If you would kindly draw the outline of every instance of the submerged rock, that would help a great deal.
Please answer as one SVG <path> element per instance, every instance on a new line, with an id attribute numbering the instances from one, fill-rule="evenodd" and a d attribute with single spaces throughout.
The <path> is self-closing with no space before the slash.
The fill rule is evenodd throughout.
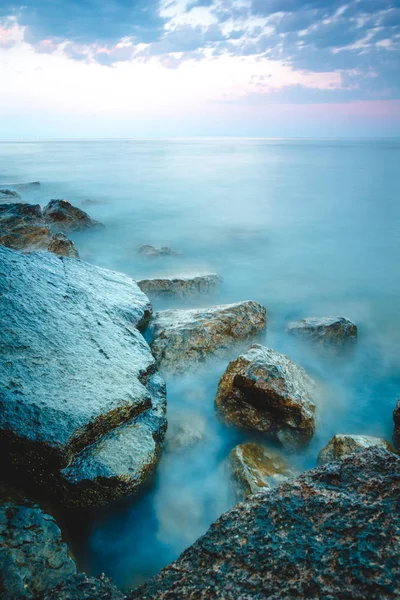
<path id="1" fill-rule="evenodd" d="M 307 318 L 289 323 L 286 329 L 288 333 L 298 336 L 315 344 L 330 347 L 341 347 L 353 344 L 357 338 L 357 327 L 353 322 L 346 318 L 342 317 L 325 317 L 323 318 Z"/>
<path id="2" fill-rule="evenodd" d="M 4 189 L 0 189 L 0 203 L 5 203 L 16 202 L 21 200 L 21 196 L 14 190 L 6 189 L 2 188 Z"/>
<path id="3" fill-rule="evenodd" d="M 47 248 L 47 250 L 57 255 L 72 258 L 79 259 L 79 254 L 73 242 L 62 233 L 58 233 L 53 235 Z"/>
<path id="4" fill-rule="evenodd" d="M 0 364 L 0 447 L 3 458 L 13 474 L 18 473 L 40 487 L 45 494 L 55 494 L 62 502 L 78 505 L 97 505 L 137 489 L 156 465 L 165 433 L 165 385 L 158 375 L 149 347 L 137 329 L 147 323 L 151 313 L 150 301 L 129 277 L 83 263 L 45 253 L 24 255 L 0 247 L 0 271 L 2 275 L 2 294 L 0 298 L 0 325 L 2 333 L 2 354 Z"/>
<path id="5" fill-rule="evenodd" d="M 384 439 L 370 436 L 358 435 L 346 435 L 336 434 L 320 452 L 318 458 L 318 464 L 322 465 L 331 461 L 341 459 L 350 454 L 373 447 L 382 448 L 388 451 L 393 451 L 393 449 L 389 443 Z"/>
<path id="6" fill-rule="evenodd" d="M 204 441 L 206 437 L 206 430 L 207 428 L 205 419 L 200 414 L 194 413 L 189 413 L 187 414 L 178 414 L 173 417 L 169 416 L 168 423 L 168 433 L 166 443 L 166 449 L 171 452 L 175 452 L 184 449 L 190 448 Z"/>
<path id="7" fill-rule="evenodd" d="M 103 574 L 97 577 L 88 577 L 85 573 L 81 573 L 72 576 L 63 581 L 53 588 L 47 590 L 37 596 L 35 600 L 122 600 L 127 597 L 119 591 L 112 581 Z"/>
<path id="8" fill-rule="evenodd" d="M 177 559 L 149 581 L 128 595 L 129 600 L 162 600 L 177 598 L 204 600 L 235 600 L 239 599 L 278 600 L 293 598 L 307 598 L 311 600 L 346 598 L 357 600 L 397 599 L 400 594 L 400 514 L 399 507 L 400 485 L 400 458 L 392 453 L 377 449 L 370 449 L 308 472 L 266 494 L 253 495 L 218 519 L 203 536 Z"/>
<path id="9" fill-rule="evenodd" d="M 58 200 L 54 199 L 49 202 L 43 210 L 43 215 L 46 223 L 52 231 L 67 233 L 73 231 L 78 231 L 90 228 L 95 228 L 104 227 L 101 223 L 92 219 L 87 213 L 71 204 L 65 200 Z"/>
<path id="10" fill-rule="evenodd" d="M 220 305 L 202 309 L 178 310 L 166 310 L 155 313 L 154 318 L 151 323 L 151 331 L 154 337 L 151 347 L 154 356 L 160 367 L 175 372 L 184 372 L 188 366 L 203 362 L 208 358 L 214 355 L 222 355 L 226 349 L 258 335 L 266 326 L 266 310 L 260 303 L 249 301 L 245 301 L 236 304 Z"/>
<path id="11" fill-rule="evenodd" d="M 156 278 L 137 281 L 138 286 L 151 298 L 156 297 L 172 296 L 179 297 L 187 297 L 200 294 L 210 294 L 214 292 L 222 282 L 222 278 L 216 274 L 208 274 L 191 277 L 161 278 Z"/>
<path id="12" fill-rule="evenodd" d="M 302 367 L 295 364 L 286 356 L 266 347 L 256 344 L 229 364 L 219 383 L 216 399 L 216 406 L 224 420 L 237 426 L 262 432 L 278 441 L 289 450 L 305 446 L 313 436 L 315 428 L 314 412 L 315 406 L 313 399 L 315 384 Z"/>
<path id="13" fill-rule="evenodd" d="M 141 255 L 148 258 L 155 258 L 169 256 L 175 257 L 182 256 L 178 252 L 168 247 L 157 248 L 151 245 L 142 245 L 137 252 Z"/>
<path id="14" fill-rule="evenodd" d="M 393 413 L 394 426 L 393 439 L 393 444 L 397 451 L 400 451 L 400 400 L 398 400 L 396 407 Z"/>
<path id="15" fill-rule="evenodd" d="M 237 495 L 239 499 L 243 499 L 252 494 L 275 487 L 284 482 L 294 474 L 285 460 L 277 452 L 259 444 L 253 443 L 245 443 L 237 446 L 231 451 L 228 458 L 229 466 L 235 485 Z"/>
<path id="16" fill-rule="evenodd" d="M 29 505 L 10 503 L 0 504 L 0 597 L 5 599 L 34 598 L 39 593 L 47 588 L 52 587 L 66 578 L 76 573 L 76 566 L 61 535 L 60 530 L 52 517 L 44 512 L 36 505 Z"/>

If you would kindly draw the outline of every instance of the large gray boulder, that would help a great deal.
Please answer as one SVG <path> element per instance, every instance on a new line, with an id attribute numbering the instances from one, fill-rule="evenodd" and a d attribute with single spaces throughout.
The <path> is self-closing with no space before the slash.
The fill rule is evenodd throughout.
<path id="1" fill-rule="evenodd" d="M 318 458 L 318 464 L 322 465 L 332 461 L 341 459 L 350 454 L 364 450 L 368 448 L 375 447 L 382 448 L 388 451 L 393 451 L 392 447 L 385 439 L 376 437 L 363 435 L 336 434 L 320 452 Z"/>
<path id="2" fill-rule="evenodd" d="M 209 294 L 214 293 L 222 282 L 222 278 L 216 274 L 207 274 L 188 277 L 162 278 L 154 278 L 137 281 L 138 286 L 151 298 L 164 297 L 175 297 L 184 298 L 194 296 L 201 294 Z"/>
<path id="3" fill-rule="evenodd" d="M 249 350 L 230 362 L 219 383 L 215 402 L 220 414 L 224 420 L 236 426 L 260 432 L 278 441 L 289 450 L 305 446 L 313 436 L 315 428 L 314 412 L 315 406 L 313 399 L 315 384 L 302 367 L 295 364 L 286 356 L 256 343 Z"/>
<path id="4" fill-rule="evenodd" d="M 290 334 L 295 335 L 316 345 L 328 348 L 341 348 L 353 345 L 357 339 L 357 326 L 351 321 L 344 317 L 328 317 L 318 318 L 312 317 L 288 323 L 286 330 Z"/>
<path id="5" fill-rule="evenodd" d="M 13 474 L 19 473 L 49 493 L 58 495 L 62 502 L 79 505 L 98 505 L 135 490 L 142 485 L 157 464 L 165 432 L 165 386 L 158 374 L 149 348 L 138 329 L 146 325 L 151 315 L 151 306 L 148 299 L 129 277 L 76 261 L 44 253 L 25 255 L 0 247 L 0 271 L 2 278 L 0 301 L 0 326 L 2 333 L 0 372 L 0 445 L 3 458 Z"/>
<path id="6" fill-rule="evenodd" d="M 60 530 L 52 517 L 41 510 L 37 505 L 8 503 L 0 504 L 0 599 L 24 599 L 33 598 L 47 588 L 54 586 L 68 577 L 76 573 L 76 565 L 69 553 L 67 545 L 62 538 Z"/>
<path id="7" fill-rule="evenodd" d="M 299 477 L 265 494 L 252 495 L 214 523 L 206 533 L 174 562 L 145 584 L 129 594 L 129 600 L 171 600 L 178 597 L 187 600 L 253 600 L 311 599 L 396 600 L 400 595 L 400 512 L 399 508 L 400 488 L 400 458 L 392 453 L 377 449 L 370 449 L 305 473 Z"/>
<path id="8" fill-rule="evenodd" d="M 68 233 L 72 231 L 79 231 L 94 228 L 100 228 L 105 227 L 101 223 L 91 218 L 86 212 L 79 208 L 74 206 L 65 200 L 52 199 L 43 209 L 43 215 L 46 223 L 52 231 L 57 232 Z"/>
<path id="9" fill-rule="evenodd" d="M 155 314 L 150 326 L 153 337 L 151 348 L 156 360 L 160 367 L 176 373 L 184 372 L 189 364 L 192 368 L 200 363 L 213 356 L 223 356 L 227 349 L 253 338 L 262 332 L 266 326 L 266 310 L 260 303 L 249 301 L 245 301 L 234 304 L 221 305 L 200 309 L 181 310 L 177 309 L 161 311 Z"/>

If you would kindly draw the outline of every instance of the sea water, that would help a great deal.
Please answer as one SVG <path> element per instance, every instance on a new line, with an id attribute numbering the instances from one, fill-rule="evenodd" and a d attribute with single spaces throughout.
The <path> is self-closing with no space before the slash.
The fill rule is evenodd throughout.
<path id="1" fill-rule="evenodd" d="M 225 279 L 215 297 L 154 302 L 154 308 L 229 303 L 244 300 L 260 301 L 268 310 L 268 327 L 263 343 L 285 354 L 305 368 L 318 383 L 316 434 L 307 450 L 287 458 L 297 471 L 315 467 L 319 451 L 335 433 L 367 434 L 392 439 L 392 412 L 400 392 L 400 140 L 312 140 L 200 139 L 192 140 L 117 140 L 0 143 L 0 183 L 40 181 L 42 185 L 24 193 L 24 201 L 44 203 L 53 198 L 65 198 L 105 224 L 105 230 L 72 235 L 83 260 L 139 278 L 216 272 Z M 235 444 L 252 438 L 222 424 L 215 415 L 214 398 L 219 379 L 234 351 L 225 360 L 213 361 L 192 374 L 189 365 L 185 376 L 166 375 L 169 429 L 166 448 L 151 486 L 138 497 L 88 513 L 66 515 L 67 533 L 81 568 L 92 574 L 104 572 L 125 588 L 145 581 L 197 539 L 220 514 L 236 502 L 226 467 L 226 457 Z M 304 316 L 346 316 L 357 323 L 360 333 L 355 351 L 340 359 L 328 359 L 284 332 L 287 322 Z M 190 448 L 178 449 L 168 442 L 181 421 L 189 422 L 200 441 Z M 141 245 L 169 246 L 183 255 L 151 260 L 137 254 Z"/>

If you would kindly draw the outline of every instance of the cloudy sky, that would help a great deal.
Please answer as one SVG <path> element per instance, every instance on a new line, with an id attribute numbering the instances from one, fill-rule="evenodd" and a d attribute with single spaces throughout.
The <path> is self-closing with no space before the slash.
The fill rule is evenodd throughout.
<path id="1" fill-rule="evenodd" d="M 152 137 L 205 135 L 258 136 L 400 136 L 400 0 L 51 0 L 26 0 L 22 3 L 0 0 L 0 64 L 2 84 L 0 94 L 0 138 L 59 137 Z"/>

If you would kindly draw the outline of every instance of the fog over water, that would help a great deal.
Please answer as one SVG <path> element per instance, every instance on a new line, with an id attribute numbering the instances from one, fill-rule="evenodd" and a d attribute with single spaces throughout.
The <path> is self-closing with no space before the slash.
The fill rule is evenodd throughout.
<path id="1" fill-rule="evenodd" d="M 222 274 L 224 282 L 216 296 L 194 298 L 187 307 L 248 300 L 260 301 L 268 311 L 268 326 L 264 344 L 284 353 L 307 370 L 318 383 L 316 433 L 307 451 L 287 458 L 298 471 L 315 466 L 318 452 L 335 433 L 368 434 L 392 439 L 392 412 L 400 392 L 400 140 L 349 141 L 217 139 L 213 140 L 42 142 L 0 143 L 0 183 L 41 180 L 41 188 L 23 196 L 24 200 L 45 203 L 52 198 L 65 198 L 105 224 L 105 230 L 72 236 L 84 261 L 127 273 L 134 278 L 207 272 Z M 237 351 L 233 350 L 225 361 L 213 361 L 197 372 L 171 378 L 166 373 L 169 429 L 166 447 L 151 487 L 139 497 L 84 516 L 84 525 L 71 528 L 73 547 L 81 567 L 94 574 L 105 572 L 121 586 L 134 586 L 154 574 L 206 531 L 209 525 L 235 502 L 224 462 L 233 445 L 250 437 L 220 423 L 214 413 L 214 398 L 219 378 Z M 285 324 L 296 317 L 338 315 L 353 319 L 359 327 L 359 341 L 353 353 L 337 359 L 324 357 L 285 333 Z M 188 422 L 203 439 L 192 448 L 178 450 L 169 442 L 181 421 Z M 140 245 L 170 246 L 183 255 L 149 260 L 137 254 Z M 184 306 L 183 302 L 163 301 L 153 307 Z"/>

